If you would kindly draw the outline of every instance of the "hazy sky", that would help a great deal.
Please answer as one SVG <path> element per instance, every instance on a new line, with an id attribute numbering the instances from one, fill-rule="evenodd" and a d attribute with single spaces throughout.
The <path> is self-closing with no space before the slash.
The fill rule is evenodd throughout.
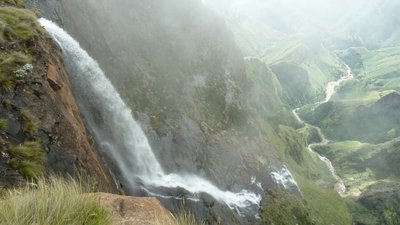
<path id="1" fill-rule="evenodd" d="M 279 20 L 287 25 L 294 27 L 294 29 L 303 29 L 307 31 L 314 28 L 331 30 L 362 17 L 367 12 L 374 11 L 379 12 L 380 5 L 384 2 L 397 1 L 395 0 L 202 0 L 204 4 L 210 7 L 238 17 L 246 17 L 255 18 L 267 24 L 271 24 L 271 21 Z"/>

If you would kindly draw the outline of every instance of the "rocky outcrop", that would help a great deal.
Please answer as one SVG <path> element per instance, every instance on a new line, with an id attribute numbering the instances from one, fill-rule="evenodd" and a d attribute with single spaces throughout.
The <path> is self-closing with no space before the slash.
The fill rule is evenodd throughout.
<path id="1" fill-rule="evenodd" d="M 165 209 L 156 198 L 144 198 L 125 196 L 116 195 L 105 193 L 97 193 L 93 194 L 88 194 L 88 196 L 100 199 L 99 200 L 101 205 L 108 210 L 111 215 L 112 219 L 112 224 L 117 225 L 177 225 L 177 221 L 170 212 Z"/>
<path id="2" fill-rule="evenodd" d="M 48 145 L 51 158 L 49 157 L 48 165 L 56 172 L 62 172 L 58 166 L 61 164 L 66 164 L 65 157 L 72 159 L 73 164 L 76 168 L 78 173 L 93 175 L 99 183 L 99 187 L 103 190 L 112 192 L 114 188 L 109 175 L 103 166 L 92 142 L 91 137 L 87 132 L 79 113 L 63 63 L 63 57 L 61 52 L 58 47 L 51 43 L 50 39 L 43 42 L 41 47 L 45 50 L 45 56 L 42 58 L 48 62 L 45 63 L 47 70 L 47 74 L 44 78 L 48 82 L 44 82 L 45 91 L 48 95 L 48 101 L 44 103 L 53 105 L 45 107 L 53 109 L 53 113 L 49 115 L 49 113 L 43 113 L 42 119 L 43 123 L 43 128 L 46 132 L 51 133 L 57 137 L 58 141 L 55 145 Z M 39 110 L 37 103 L 35 107 Z M 64 167 L 63 169 L 69 169 Z"/>
<path id="3" fill-rule="evenodd" d="M 1 8 L 3 13 L 0 19 L 8 29 L 13 29 L 13 24 L 20 24 L 18 29 L 21 29 L 32 36 L 15 35 L 7 38 L 0 43 L 2 54 L 0 69 L 1 76 L 0 117 L 7 124 L 0 131 L 0 187 L 8 185 L 16 185 L 23 181 L 22 177 L 31 178 L 42 173 L 42 167 L 45 174 L 50 174 L 93 177 L 101 191 L 115 192 L 115 188 L 111 178 L 106 169 L 104 168 L 81 118 L 74 98 L 63 62 L 63 56 L 61 50 L 48 36 L 44 30 L 40 28 L 33 13 L 29 11 L 11 8 Z M 44 157 L 39 160 L 29 155 L 28 142 L 33 142 L 42 148 Z M 31 27 L 24 27 L 24 23 L 29 23 Z M 14 15 L 18 16 L 7 17 L 3 15 Z M 12 17 L 16 21 L 7 21 Z M 21 149 L 13 150 L 17 145 Z"/>

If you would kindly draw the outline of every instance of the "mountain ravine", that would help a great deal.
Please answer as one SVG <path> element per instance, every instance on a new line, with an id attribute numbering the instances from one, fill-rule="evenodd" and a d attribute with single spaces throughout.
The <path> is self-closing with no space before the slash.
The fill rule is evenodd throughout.
<path id="1" fill-rule="evenodd" d="M 64 29 L 95 59 L 125 103 L 132 111 L 133 118 L 137 120 L 149 143 L 150 148 L 165 174 L 193 175 L 209 182 L 220 190 L 238 194 L 245 190 L 262 198 L 260 205 L 244 210 L 226 205 L 205 191 L 201 191 L 195 196 L 185 186 L 158 187 L 149 189 L 144 180 L 133 187 L 120 164 L 105 155 L 106 165 L 118 179 L 120 188 L 127 194 L 158 196 L 163 205 L 175 214 L 184 206 L 201 219 L 210 224 L 255 224 L 260 221 L 269 221 L 268 213 L 279 208 L 281 204 L 286 206 L 282 210 L 299 210 L 297 217 L 305 220 L 304 224 L 350 224 L 351 217 L 343 200 L 333 190 L 335 181 L 325 164 L 307 150 L 307 141 L 298 130 L 303 129 L 291 112 L 290 97 L 287 93 L 287 86 L 277 74 L 284 67 L 271 67 L 260 59 L 245 59 L 235 40 L 234 35 L 223 19 L 200 1 L 175 0 L 166 2 L 157 0 L 145 1 L 55 1 L 47 0 L 30 3 L 41 8 L 44 17 L 55 22 Z M 103 116 L 104 110 L 94 105 L 91 116 L 85 120 L 89 130 L 95 137 L 99 131 L 92 126 L 90 120 L 98 121 L 97 127 L 108 122 L 110 118 Z M 340 76 L 343 69 L 339 67 L 332 70 L 310 93 L 319 92 L 317 88 L 323 88 L 329 80 L 335 80 L 333 74 Z M 107 147 L 101 145 L 101 140 L 95 140 L 99 152 L 104 152 Z M 109 126 L 102 134 L 120 132 Z M 303 103 L 321 96 L 316 96 L 302 98 Z M 84 99 L 79 97 L 79 90 L 74 90 L 78 103 Z M 115 136 L 122 146 L 125 139 Z M 130 171 L 135 177 L 135 168 Z M 193 196 L 201 201 L 192 201 Z M 326 60 L 333 59 L 330 54 Z M 323 68 L 329 68 L 334 62 Z M 183 202 L 182 198 L 190 199 Z"/>
<path id="2" fill-rule="evenodd" d="M 400 5 L 396 0 L 223 0 L 85 0 L 0 0 L 0 224 L 180 224 L 341 225 L 400 225 L 400 71 L 400 23 L 398 17 Z"/>

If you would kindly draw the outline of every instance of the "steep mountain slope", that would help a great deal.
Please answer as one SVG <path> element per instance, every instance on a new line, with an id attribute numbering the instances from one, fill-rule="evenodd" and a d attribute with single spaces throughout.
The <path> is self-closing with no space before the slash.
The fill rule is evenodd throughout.
<path id="1" fill-rule="evenodd" d="M 343 57 L 357 73 L 356 79 L 347 83 L 338 92 L 331 103 L 323 105 L 302 115 L 309 121 L 321 127 L 331 140 L 338 141 L 318 150 L 318 151 L 328 156 L 337 166 L 339 175 L 343 176 L 349 189 L 349 194 L 358 203 L 349 203 L 354 212 L 356 221 L 363 224 L 390 224 L 398 219 L 398 211 L 394 210 L 397 206 L 390 200 L 397 197 L 399 184 L 397 171 L 398 157 L 399 118 L 398 114 L 400 97 L 399 93 L 397 59 L 400 53 L 396 47 L 378 49 L 377 50 L 355 49 L 349 49 L 343 53 Z"/>
<path id="2" fill-rule="evenodd" d="M 242 20 L 248 22 L 264 13 L 264 20 L 260 30 L 269 30 L 272 23 L 292 20 L 292 22 L 280 23 L 282 33 L 264 40 L 269 43 L 241 45 L 245 52 L 252 46 L 267 46 L 262 50 L 254 50 L 256 57 L 265 56 L 264 60 L 268 63 L 278 79 L 281 87 L 284 102 L 293 106 L 306 104 L 319 96 L 318 89 L 327 81 L 335 77 L 335 71 L 340 70 L 334 53 L 344 60 L 351 68 L 356 78 L 344 84 L 330 102 L 320 105 L 309 105 L 301 109 L 301 117 L 322 129 L 332 143 L 327 146 L 317 148 L 319 152 L 331 159 L 349 189 L 349 197 L 348 202 L 354 214 L 356 224 L 398 224 L 399 213 L 395 201 L 398 192 L 397 159 L 398 151 L 396 143 L 399 136 L 399 118 L 398 114 L 399 88 L 398 59 L 400 51 L 398 47 L 400 23 L 397 14 L 399 7 L 398 1 L 387 0 L 353 1 L 344 4 L 336 1 L 324 2 L 328 7 L 314 7 L 318 5 L 317 1 L 300 2 L 282 1 L 283 8 L 279 8 L 280 4 L 271 4 L 272 1 L 218 1 L 222 5 L 216 5 L 208 1 L 206 3 L 225 13 L 221 14 L 232 24 L 236 36 L 251 36 L 255 33 L 241 27 Z M 306 31 L 314 43 L 324 43 L 321 46 L 293 38 L 293 34 L 296 38 Z M 270 10 L 287 12 L 271 16 Z M 306 129 L 300 129 L 300 134 L 310 135 Z M 303 2 L 309 8 L 298 10 Z M 328 9 L 330 4 L 334 4 L 333 9 Z M 248 39 L 255 42 L 263 39 Z M 333 52 L 332 49 L 343 49 Z M 267 33 L 274 35 L 276 31 Z M 330 21 L 329 16 L 335 19 Z M 239 44 L 241 39 L 237 38 Z"/>
<path id="3" fill-rule="evenodd" d="M 339 175 L 343 177 L 349 190 L 349 204 L 357 224 L 398 224 L 399 214 L 395 200 L 399 192 L 399 177 L 397 173 L 398 156 L 399 118 L 398 114 L 399 94 L 399 82 L 398 63 L 400 52 L 397 44 L 399 40 L 397 35 L 400 24 L 394 12 L 400 8 L 396 1 L 374 1 L 375 6 L 363 11 L 363 15 L 347 25 L 353 39 L 341 46 L 355 46 L 337 52 L 340 57 L 351 67 L 355 74 L 354 80 L 346 82 L 333 97 L 331 102 L 317 107 L 311 106 L 304 108 L 302 115 L 306 120 L 322 128 L 328 139 L 333 140 L 328 146 L 319 148 L 319 152 L 329 157 L 337 167 Z"/>
<path id="4" fill-rule="evenodd" d="M 61 24 L 80 41 L 82 45 L 97 59 L 126 102 L 130 105 L 145 131 L 158 158 L 166 172 L 185 172 L 199 175 L 210 180 L 222 189 L 236 191 L 246 188 L 263 195 L 265 189 L 289 187 L 289 191 L 299 194 L 296 184 L 280 180 L 270 173 L 278 174 L 287 171 L 285 164 L 291 169 L 312 214 L 322 224 L 350 224 L 351 218 L 343 202 L 334 191 L 321 189 L 312 181 L 317 181 L 322 186 L 331 187 L 334 182 L 328 169 L 315 155 L 311 155 L 306 149 L 306 140 L 295 131 L 299 125 L 286 104 L 281 100 L 284 91 L 278 77 L 268 65 L 258 59 L 250 59 L 244 61 L 231 33 L 220 18 L 203 6 L 200 2 L 177 0 L 166 3 L 162 1 L 106 1 L 86 2 L 70 0 L 68 1 L 47 1 L 41 2 L 44 14 Z M 236 218 L 228 213 L 207 196 L 202 196 L 203 202 L 191 209 L 200 217 L 206 217 L 212 222 L 221 219 L 228 224 L 237 222 L 254 223 L 253 214 L 251 219 Z M 178 203 L 168 200 L 162 200 L 172 210 Z M 164 190 L 168 194 L 185 194 L 185 190 L 172 191 Z M 293 175 L 289 174 L 287 179 L 291 180 Z"/>
<path id="5" fill-rule="evenodd" d="M 266 50 L 261 56 L 262 60 L 268 64 L 279 80 L 284 90 L 283 100 L 289 105 L 294 108 L 308 103 L 315 102 L 319 99 L 323 99 L 325 92 L 325 87 L 328 81 L 334 80 L 341 76 L 343 70 L 342 65 L 338 58 L 318 40 L 313 40 L 308 37 L 295 37 L 281 41 L 275 46 Z"/>
<path id="6" fill-rule="evenodd" d="M 93 177 L 102 190 L 112 192 L 116 190 L 112 180 L 93 147 L 91 140 L 81 119 L 72 93 L 63 62 L 63 57 L 60 50 L 48 37 L 43 29 L 38 25 L 35 14 L 31 11 L 17 8 L 13 6 L 23 7 L 23 1 L 0 1 L 0 50 L 0 81 L 1 101 L 0 110 L 1 126 L 0 137 L 1 143 L 0 170 L 0 187 L 23 184 L 25 180 L 33 180 L 45 175 L 54 174 L 76 176 L 80 175 Z"/>

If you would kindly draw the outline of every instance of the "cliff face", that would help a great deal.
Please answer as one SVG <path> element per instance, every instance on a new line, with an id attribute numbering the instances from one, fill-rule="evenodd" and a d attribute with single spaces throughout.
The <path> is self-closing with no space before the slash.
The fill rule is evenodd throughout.
<path id="1" fill-rule="evenodd" d="M 53 20 L 71 34 L 92 57 L 96 59 L 124 100 L 132 109 L 134 116 L 139 122 L 149 140 L 157 159 L 166 173 L 183 173 L 194 174 L 204 177 L 222 189 L 238 192 L 244 188 L 265 196 L 264 190 L 271 188 L 285 188 L 270 173 L 287 170 L 282 164 L 287 164 L 298 181 L 304 197 L 311 201 L 313 213 L 324 219 L 328 215 L 335 215 L 324 224 L 350 224 L 344 205 L 333 192 L 324 192 L 309 180 L 330 181 L 330 173 L 324 164 L 310 154 L 306 147 L 306 143 L 293 127 L 299 126 L 293 115 L 280 98 L 284 90 L 272 70 L 259 60 L 243 60 L 242 55 L 224 21 L 196 0 L 172 0 L 167 2 L 158 0 L 117 0 L 112 2 L 104 0 L 95 1 L 61 0 L 59 1 L 42 1 L 38 3 L 46 18 Z M 236 218 L 229 209 L 225 208 L 204 195 L 198 203 L 189 206 L 190 210 L 199 218 L 208 218 L 211 223 L 221 220 L 228 224 L 254 224 L 254 215 L 247 222 L 245 217 Z M 171 210 L 176 212 L 178 203 L 168 199 L 161 199 L 162 203 Z M 168 195 L 185 195 L 185 190 L 167 190 L 161 190 Z M 338 209 L 320 212 L 321 204 L 325 206 L 336 205 Z M 335 218 L 341 213 L 347 217 L 340 223 L 336 223 Z M 314 196 L 328 196 L 329 200 L 317 198 Z"/>
<path id="2" fill-rule="evenodd" d="M 176 172 L 183 171 L 207 177 L 224 189 L 238 190 L 251 185 L 251 176 L 257 175 L 266 185 L 273 184 L 268 171 L 280 166 L 276 151 L 270 142 L 264 138 L 258 120 L 248 116 L 246 96 L 248 82 L 245 75 L 245 68 L 242 56 L 224 22 L 198 1 L 189 1 L 175 0 L 167 3 L 159 0 L 143 1 L 119 1 L 114 2 L 104 1 L 91 2 L 71 1 L 48 1 L 40 4 L 46 16 L 64 27 L 99 63 L 131 108 L 144 129 L 156 155 L 166 172 Z M 91 17 L 83 18 L 84 14 Z"/>
<path id="3" fill-rule="evenodd" d="M 112 180 L 107 171 L 102 165 L 99 157 L 80 117 L 71 89 L 64 66 L 62 53 L 45 32 L 37 23 L 35 15 L 31 11 L 7 7 L 0 7 L 0 22 L 6 28 L 2 30 L 0 46 L 1 50 L 0 62 L 1 82 L 1 94 L 0 117 L 3 124 L 0 134 L 1 149 L 0 166 L 0 186 L 11 185 L 17 185 L 25 178 L 30 179 L 47 174 L 59 174 L 64 176 L 68 174 L 73 176 L 80 175 L 93 177 L 101 190 L 111 192 L 115 191 Z"/>

